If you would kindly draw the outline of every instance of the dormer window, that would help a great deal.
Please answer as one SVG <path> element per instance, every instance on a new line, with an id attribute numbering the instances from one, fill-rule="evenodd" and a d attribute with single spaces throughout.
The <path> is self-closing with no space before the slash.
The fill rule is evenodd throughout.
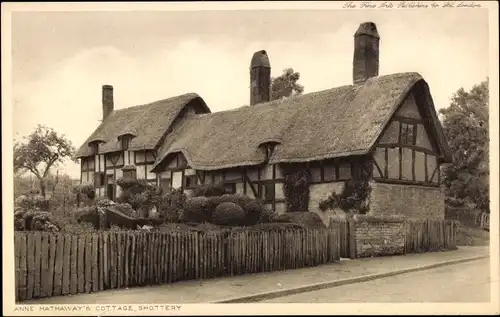
<path id="1" fill-rule="evenodd" d="M 260 144 L 259 147 L 264 151 L 265 157 L 266 162 L 270 160 L 273 153 L 276 145 L 279 144 L 278 142 L 274 141 L 267 141 Z"/>
<path id="2" fill-rule="evenodd" d="M 88 143 L 89 148 L 90 147 L 92 154 L 93 155 L 99 154 L 98 153 L 99 149 L 99 145 L 100 143 L 104 143 L 104 141 L 100 140 L 93 140 Z"/>
<path id="3" fill-rule="evenodd" d="M 131 140 L 133 139 L 134 135 L 133 135 L 129 133 L 122 135 L 118 137 L 118 139 L 121 144 L 122 151 L 123 150 L 128 150 L 130 145 Z"/>

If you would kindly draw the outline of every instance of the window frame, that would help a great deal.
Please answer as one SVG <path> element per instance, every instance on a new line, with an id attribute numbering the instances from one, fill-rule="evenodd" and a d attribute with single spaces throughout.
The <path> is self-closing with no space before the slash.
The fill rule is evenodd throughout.
<path id="1" fill-rule="evenodd" d="M 416 144 L 416 124 L 412 123 L 404 122 L 400 121 L 400 132 L 399 143 L 402 145 L 411 146 L 415 146 Z M 411 131 L 411 135 L 407 132 Z"/>

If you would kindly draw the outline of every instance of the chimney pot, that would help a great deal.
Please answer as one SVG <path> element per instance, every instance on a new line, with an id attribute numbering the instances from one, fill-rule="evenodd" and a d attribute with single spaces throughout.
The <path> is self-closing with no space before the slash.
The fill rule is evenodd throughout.
<path id="1" fill-rule="evenodd" d="M 354 35 L 354 45 L 353 68 L 353 84 L 362 84 L 369 78 L 378 76 L 379 72 L 379 45 L 380 37 L 375 23 L 371 22 L 364 22 L 366 23 L 361 23 Z"/>
<path id="2" fill-rule="evenodd" d="M 257 104 L 270 101 L 271 89 L 270 90 L 271 82 L 271 68 L 268 55 L 265 50 L 261 50 L 254 53 L 251 60 L 250 71 L 250 79 L 251 83 L 250 92 L 250 106 Z"/>
<path id="3" fill-rule="evenodd" d="M 114 109 L 113 85 L 103 85 L 102 88 L 102 98 L 103 116 L 102 120 L 104 121 Z"/>

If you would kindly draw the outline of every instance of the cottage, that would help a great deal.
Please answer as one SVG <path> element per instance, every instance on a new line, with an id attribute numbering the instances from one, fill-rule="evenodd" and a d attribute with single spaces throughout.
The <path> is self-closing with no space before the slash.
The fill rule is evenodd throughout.
<path id="1" fill-rule="evenodd" d="M 144 105 L 118 110 L 113 110 L 113 87 L 103 85 L 103 121 L 78 152 L 82 167 L 81 182 L 93 182 L 98 195 L 113 199 L 120 193 L 115 181 L 121 177 L 145 179 L 166 189 L 181 187 L 188 192 L 196 184 L 223 183 L 228 192 L 241 193 L 261 199 L 279 213 L 285 213 L 284 174 L 288 166 L 302 166 L 309 174 L 309 196 L 307 208 L 311 211 L 317 211 L 319 202 L 327 197 L 332 191 L 341 192 L 347 179 L 365 178 L 370 182 L 369 213 L 374 214 L 402 214 L 410 217 L 444 219 L 444 198 L 440 186 L 440 164 L 451 161 L 451 156 L 426 81 L 418 73 L 401 73 L 379 76 L 379 36 L 375 23 L 362 23 L 354 35 L 353 84 L 270 102 L 271 65 L 266 51 L 256 52 L 252 57 L 250 69 L 250 105 L 231 110 L 212 113 L 201 97 L 191 93 Z"/>

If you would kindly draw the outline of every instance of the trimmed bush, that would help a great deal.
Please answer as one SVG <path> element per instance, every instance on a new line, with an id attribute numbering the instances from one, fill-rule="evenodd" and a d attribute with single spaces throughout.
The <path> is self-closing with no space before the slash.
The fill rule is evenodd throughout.
<path id="1" fill-rule="evenodd" d="M 297 223 L 303 225 L 307 228 L 311 229 L 315 229 L 326 228 L 325 224 L 323 222 L 320 217 L 316 213 L 310 212 L 291 212 L 283 214 L 277 216 L 274 221 L 281 223 Z"/>
<path id="2" fill-rule="evenodd" d="M 204 184 L 200 185 L 197 185 L 197 186 L 193 188 L 193 192 L 192 197 L 201 197 L 199 196 L 210 197 L 221 196 L 225 194 L 225 189 L 223 185 L 221 184 Z"/>
<path id="3" fill-rule="evenodd" d="M 180 217 L 182 222 L 191 222 L 202 223 L 209 220 L 210 216 L 208 208 L 209 204 L 209 199 L 206 197 L 199 196 L 201 197 L 196 197 L 188 198 L 186 201 L 185 207 Z"/>
<path id="4" fill-rule="evenodd" d="M 266 209 L 261 202 L 254 200 L 253 200 L 245 204 L 243 208 L 245 212 L 246 216 L 246 224 L 251 226 L 257 224 L 261 219 L 262 215 L 267 213 Z"/>
<path id="5" fill-rule="evenodd" d="M 262 207 L 262 208 L 258 222 L 259 223 L 267 223 L 274 222 L 277 216 L 278 216 L 276 212 L 270 209 L 263 206 Z"/>
<path id="6" fill-rule="evenodd" d="M 230 202 L 223 202 L 216 207 L 213 215 L 212 216 L 212 223 L 218 225 L 222 225 L 235 226 L 244 225 L 245 219 L 245 211 L 238 205 L 234 203 Z"/>
<path id="7" fill-rule="evenodd" d="M 130 217 L 138 217 L 137 212 L 133 209 L 131 205 L 127 203 L 123 203 L 125 204 L 117 204 L 113 205 L 113 208 L 122 213 Z"/>

